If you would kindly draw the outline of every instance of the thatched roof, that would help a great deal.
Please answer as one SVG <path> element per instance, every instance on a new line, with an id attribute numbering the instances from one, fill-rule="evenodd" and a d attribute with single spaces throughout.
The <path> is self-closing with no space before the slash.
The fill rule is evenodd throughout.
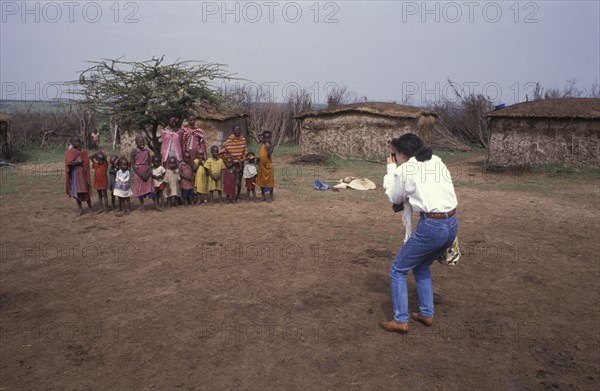
<path id="1" fill-rule="evenodd" d="M 342 113 L 354 112 L 371 114 L 395 118 L 417 118 L 424 115 L 438 116 L 435 112 L 412 106 L 401 105 L 393 103 L 379 102 L 361 102 L 363 103 L 358 103 L 334 107 L 318 110 L 314 110 L 306 111 L 295 117 L 297 119 L 302 119 L 307 117 L 330 116 L 336 115 Z"/>
<path id="2" fill-rule="evenodd" d="M 201 103 L 196 106 L 195 113 L 198 119 L 207 120 L 221 121 L 222 122 L 231 119 L 235 118 L 246 117 L 248 114 L 242 111 L 238 111 L 225 107 L 218 107 L 205 103 Z"/>
<path id="3" fill-rule="evenodd" d="M 12 119 L 12 116 L 6 113 L 0 113 L 0 121 L 8 121 Z"/>
<path id="4" fill-rule="evenodd" d="M 521 117 L 540 118 L 569 118 L 592 119 L 600 119 L 600 99 L 592 98 L 561 98 L 559 99 L 545 99 L 526 102 L 516 104 L 488 113 L 487 117 L 510 117 L 517 118 Z"/>

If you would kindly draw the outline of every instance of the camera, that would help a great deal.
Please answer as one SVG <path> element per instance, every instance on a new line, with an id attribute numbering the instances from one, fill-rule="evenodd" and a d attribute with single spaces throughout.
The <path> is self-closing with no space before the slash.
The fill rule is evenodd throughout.
<path id="1" fill-rule="evenodd" d="M 404 208 L 403 203 L 399 204 L 394 204 L 393 203 L 392 208 L 395 214 L 396 213 L 397 213 L 404 210 Z"/>

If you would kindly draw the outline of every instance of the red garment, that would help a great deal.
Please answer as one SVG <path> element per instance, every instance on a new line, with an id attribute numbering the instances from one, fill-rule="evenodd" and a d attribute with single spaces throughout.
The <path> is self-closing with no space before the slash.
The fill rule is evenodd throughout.
<path id="1" fill-rule="evenodd" d="M 85 150 L 78 150 L 74 148 L 69 148 L 66 153 L 65 164 L 66 179 L 65 184 L 65 191 L 68 196 L 73 196 L 71 190 L 73 173 L 75 173 L 76 182 L 75 185 L 77 194 L 82 195 L 81 200 L 84 201 L 91 197 L 92 189 L 90 178 L 89 156 Z M 75 161 L 82 161 L 83 165 L 74 166 L 73 168 L 69 167 L 68 163 Z"/>
<path id="2" fill-rule="evenodd" d="M 178 165 L 182 160 L 182 140 L 183 130 L 174 130 L 166 126 L 161 132 L 161 154 L 163 162 L 163 167 L 168 168 L 167 162 L 169 157 L 173 156 L 177 158 Z"/>
<path id="3" fill-rule="evenodd" d="M 194 189 L 194 174 L 192 166 L 184 162 L 182 162 L 179 167 L 179 173 L 181 177 L 180 181 L 180 185 L 182 190 L 187 190 Z M 183 178 L 184 176 L 190 178 L 192 178 L 188 180 Z"/>
<path id="4" fill-rule="evenodd" d="M 132 187 L 133 195 L 139 197 L 144 196 L 154 191 L 153 183 L 150 175 L 145 182 L 142 178 L 143 175 L 151 174 L 151 156 L 148 149 L 141 150 L 136 148 L 131 155 L 131 159 L 132 167 L 134 172 L 133 177 L 133 185 Z"/>
<path id="5" fill-rule="evenodd" d="M 244 158 L 247 152 L 247 143 L 244 136 L 235 137 L 233 133 L 226 139 L 220 152 L 221 157 L 225 160 L 225 157 L 228 155 L 232 157 L 233 161 L 237 164 L 240 160 Z"/>
<path id="6" fill-rule="evenodd" d="M 256 177 L 252 178 L 246 178 L 245 180 L 246 188 L 249 190 L 254 190 L 256 185 Z"/>
<path id="7" fill-rule="evenodd" d="M 223 191 L 226 196 L 236 196 L 237 184 L 236 171 L 231 168 L 226 168 L 223 172 Z"/>
<path id="8" fill-rule="evenodd" d="M 190 155 L 193 162 L 198 156 L 198 152 L 200 151 L 204 152 L 205 158 L 207 153 L 203 130 L 200 128 L 192 128 L 188 127 L 183 129 L 183 140 L 182 144 L 184 153 L 186 150 Z"/>
<path id="9" fill-rule="evenodd" d="M 97 190 L 106 190 L 108 187 L 108 177 L 107 173 L 109 162 L 105 160 L 103 164 L 98 164 L 94 161 L 92 166 L 94 170 L 93 188 Z"/>

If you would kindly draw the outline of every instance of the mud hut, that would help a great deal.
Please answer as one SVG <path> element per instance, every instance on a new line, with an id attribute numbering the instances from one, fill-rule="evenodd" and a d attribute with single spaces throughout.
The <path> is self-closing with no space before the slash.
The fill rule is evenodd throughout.
<path id="1" fill-rule="evenodd" d="M 332 153 L 345 157 L 377 158 L 387 155 L 390 149 L 389 143 L 392 138 L 411 132 L 417 134 L 428 143 L 431 141 L 432 130 L 437 117 L 436 113 L 421 108 L 390 103 L 374 102 L 365 102 L 305 112 L 295 118 L 301 122 L 300 144 L 302 155 Z"/>
<path id="2" fill-rule="evenodd" d="M 196 125 L 203 129 L 205 136 L 206 142 L 209 147 L 214 144 L 221 145 L 232 132 L 232 128 L 237 125 L 241 127 L 241 134 L 248 138 L 248 132 L 247 113 L 223 107 L 219 108 L 205 104 L 198 104 L 194 113 L 197 117 Z"/>
<path id="3" fill-rule="evenodd" d="M 12 118 L 9 114 L 4 113 L 0 113 L 0 158 L 8 160 L 12 158 L 12 152 L 10 136 L 10 122 Z"/>
<path id="4" fill-rule="evenodd" d="M 496 166 L 504 167 L 517 166 L 533 166 L 543 164 L 560 164 L 578 167 L 600 167 L 600 99 L 586 98 L 564 98 L 560 99 L 546 99 L 520 103 L 487 114 L 490 130 L 490 139 L 488 151 L 488 164 Z"/>

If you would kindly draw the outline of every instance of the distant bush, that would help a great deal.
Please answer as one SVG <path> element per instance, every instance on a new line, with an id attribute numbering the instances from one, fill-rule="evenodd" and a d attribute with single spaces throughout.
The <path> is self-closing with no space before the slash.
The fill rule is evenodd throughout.
<path id="1" fill-rule="evenodd" d="M 281 103 L 277 102 L 268 89 L 258 88 L 251 88 L 240 85 L 235 85 L 231 87 L 224 88 L 220 91 L 229 106 L 248 112 L 248 132 L 251 138 L 256 141 L 260 133 L 265 130 L 273 131 L 273 141 L 277 146 L 287 142 L 298 144 L 300 139 L 300 127 L 299 122 L 295 120 L 296 116 L 312 107 L 312 100 L 311 93 L 305 89 L 291 91 L 286 102 Z"/>
<path id="2" fill-rule="evenodd" d="M 94 112 L 84 106 L 65 104 L 50 110 L 41 110 L 33 104 L 25 108 L 23 104 L 10 110 L 11 120 L 11 128 L 9 138 L 13 150 L 17 151 L 29 148 L 44 148 L 53 149 L 67 144 L 69 138 L 73 136 L 80 136 L 87 148 L 89 142 L 89 136 L 94 128 L 96 119 Z"/>
<path id="3" fill-rule="evenodd" d="M 444 139 L 456 144 L 458 151 L 461 143 L 487 148 L 490 138 L 490 134 L 486 114 L 495 108 L 489 97 L 478 94 L 461 94 L 460 90 L 452 81 L 448 80 L 453 89 L 457 99 L 451 100 L 444 98 L 439 102 L 430 103 L 429 108 L 438 113 L 438 120 L 435 131 Z M 562 89 L 554 88 L 544 89 L 540 83 L 536 83 L 530 96 L 526 96 L 526 100 L 552 99 L 559 98 L 581 98 L 585 97 L 600 98 L 600 89 L 597 81 L 588 89 L 576 89 L 577 80 L 569 80 Z"/>

